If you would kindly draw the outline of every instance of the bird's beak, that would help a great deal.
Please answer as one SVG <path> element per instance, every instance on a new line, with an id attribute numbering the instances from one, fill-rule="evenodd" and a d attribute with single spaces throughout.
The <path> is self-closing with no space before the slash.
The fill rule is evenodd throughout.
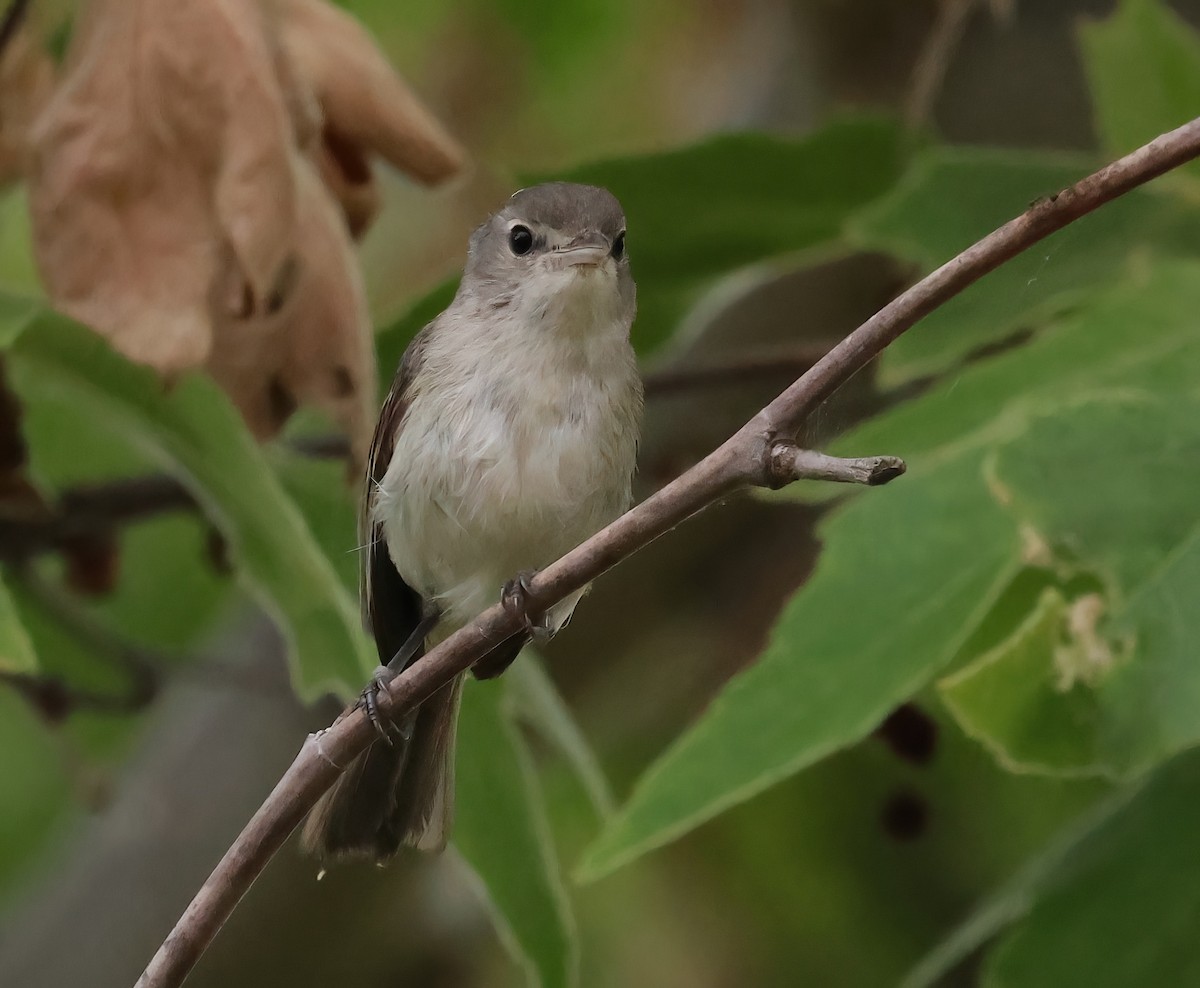
<path id="1" fill-rule="evenodd" d="M 611 248 L 606 239 L 600 233 L 588 232 L 573 239 L 563 246 L 554 250 L 555 256 L 561 259 L 561 263 L 570 266 L 585 266 L 592 267 L 600 265 L 608 257 Z"/>

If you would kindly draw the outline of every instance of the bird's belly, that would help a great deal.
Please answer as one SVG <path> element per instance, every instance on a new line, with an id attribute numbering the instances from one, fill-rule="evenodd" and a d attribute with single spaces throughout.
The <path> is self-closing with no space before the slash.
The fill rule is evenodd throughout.
<path id="1" fill-rule="evenodd" d="M 599 529 L 626 508 L 633 457 L 632 438 L 627 446 L 592 420 L 572 420 L 569 416 L 533 425 L 504 415 L 474 415 L 472 428 L 456 428 L 445 419 L 423 425 L 410 419 L 402 431 L 392 462 L 405 465 L 393 488 L 382 490 L 377 506 L 393 560 L 406 582 L 442 607 L 449 622 L 459 626 L 496 601 L 504 582 L 522 571 L 542 567 Z M 573 601 L 557 615 L 559 622 L 569 615 Z M 628 463 L 613 464 L 614 455 Z"/>

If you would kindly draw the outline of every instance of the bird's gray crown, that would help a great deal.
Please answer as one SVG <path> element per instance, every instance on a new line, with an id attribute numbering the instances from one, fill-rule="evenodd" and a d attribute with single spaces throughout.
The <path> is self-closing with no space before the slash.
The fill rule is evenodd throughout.
<path id="1" fill-rule="evenodd" d="M 551 182 L 523 189 L 513 194 L 500 213 L 505 220 L 523 220 L 562 232 L 577 232 L 583 230 L 595 230 L 613 239 L 625 228 L 625 217 L 620 203 L 612 193 L 602 187 L 564 182 Z"/>

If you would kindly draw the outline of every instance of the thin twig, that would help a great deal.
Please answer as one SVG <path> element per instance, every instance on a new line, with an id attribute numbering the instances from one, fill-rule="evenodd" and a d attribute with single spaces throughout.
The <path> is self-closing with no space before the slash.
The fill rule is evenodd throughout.
<path id="1" fill-rule="evenodd" d="M 58 675 L 35 673 L 17 673 L 0 670 L 0 681 L 14 689 L 43 717 L 51 723 L 59 723 L 78 711 L 116 715 L 128 715 L 144 709 L 148 700 L 131 692 L 101 692 L 69 683 Z"/>
<path id="2" fill-rule="evenodd" d="M 845 459 L 802 448 L 790 443 L 780 443 L 770 453 L 770 475 L 764 485 L 777 489 L 802 479 L 817 480 L 873 486 L 882 486 L 901 476 L 908 469 L 901 458 L 893 456 L 880 456 Z"/>
<path id="3" fill-rule="evenodd" d="M 196 501 L 179 481 L 165 474 L 151 474 L 143 476 L 98 484 L 74 487 L 64 493 L 52 511 L 43 517 L 0 520 L 0 559 L 10 562 L 19 562 L 45 552 L 61 549 L 84 537 L 107 532 L 128 523 L 176 511 L 196 509 Z"/>
<path id="4" fill-rule="evenodd" d="M 0 673 L 0 680 L 13 688 L 48 721 L 60 722 L 79 710 L 116 715 L 128 715 L 146 708 L 157 696 L 159 689 L 158 661 L 152 653 L 116 635 L 81 608 L 67 595 L 47 582 L 29 566 L 18 566 L 9 571 L 9 577 L 57 625 L 77 640 L 93 656 L 120 674 L 126 681 L 122 690 L 100 691 L 70 683 L 58 675 L 38 673 Z"/>
<path id="5" fill-rule="evenodd" d="M 904 119 L 909 128 L 915 129 L 925 125 L 932 116 L 935 102 L 940 92 L 954 54 L 963 36 L 971 14 L 977 4 L 977 0 L 941 0 L 934 23 L 916 60 L 904 109 Z"/>
<path id="6" fill-rule="evenodd" d="M 77 600 L 46 580 L 30 566 L 17 566 L 8 575 L 52 621 L 71 636 L 94 658 L 125 678 L 128 684 L 122 694 L 109 696 L 102 704 L 94 703 L 94 696 L 78 705 L 94 708 L 100 707 L 117 712 L 132 712 L 146 707 L 158 695 L 160 684 L 159 671 L 164 664 L 162 659 L 149 650 L 116 634 L 90 613 L 81 607 Z M 77 691 L 82 697 L 85 691 Z"/>
<path id="7" fill-rule="evenodd" d="M 917 321 L 1010 258 L 1092 210 L 1200 154 L 1200 118 L 1161 137 L 1062 192 L 1036 202 L 1026 212 L 972 246 L 903 293 L 834 348 L 811 369 L 707 458 L 538 574 L 530 584 L 531 610 L 542 610 L 580 588 L 695 513 L 741 486 L 770 483 L 772 454 L 779 443 L 789 441 L 816 407 Z M 181 984 L 259 873 L 335 778 L 374 738 L 374 730 L 365 717 L 349 707 L 330 728 L 310 737 L 293 763 L 212 872 L 139 979 L 139 988 L 173 988 Z M 393 718 L 414 707 L 467 669 L 492 645 L 519 631 L 519 618 L 497 603 L 396 677 L 378 697 L 382 716 Z"/>

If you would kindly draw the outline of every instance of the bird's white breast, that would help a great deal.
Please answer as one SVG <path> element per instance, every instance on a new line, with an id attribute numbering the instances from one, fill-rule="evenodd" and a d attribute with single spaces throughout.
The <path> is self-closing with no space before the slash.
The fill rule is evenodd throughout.
<path id="1" fill-rule="evenodd" d="M 482 317 L 477 310 L 460 317 L 449 310 L 425 343 L 421 364 L 409 387 L 409 403 L 389 466 L 376 493 L 373 514 L 382 525 L 391 557 L 405 580 L 425 597 L 439 601 L 450 623 L 460 625 L 497 600 L 502 584 L 520 571 L 542 567 L 611 521 L 629 505 L 642 394 L 626 326 L 608 312 L 605 284 L 595 290 L 561 293 L 562 302 L 533 312 L 518 302 Z M 562 623 L 578 595 L 551 616 Z"/>

